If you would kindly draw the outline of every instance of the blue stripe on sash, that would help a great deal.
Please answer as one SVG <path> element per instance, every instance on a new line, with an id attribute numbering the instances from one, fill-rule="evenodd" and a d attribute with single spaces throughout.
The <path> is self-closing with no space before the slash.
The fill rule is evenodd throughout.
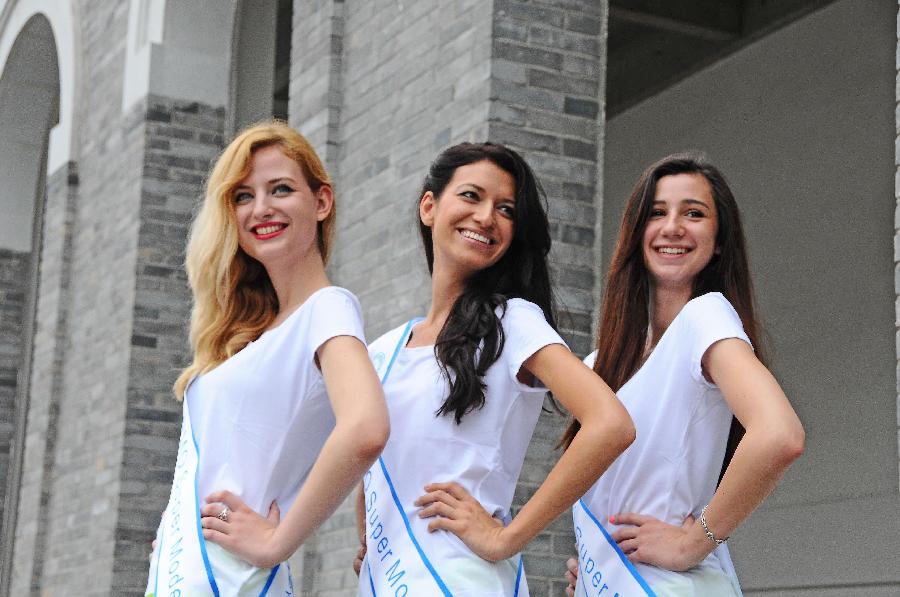
<path id="1" fill-rule="evenodd" d="M 428 559 L 418 542 L 411 528 L 411 526 L 405 512 L 402 507 L 401 504 L 383 460 L 383 458 L 379 457 L 379 462 L 397 508 L 405 524 L 408 534 L 423 562 L 446 597 L 454 597 L 448 589 Z"/>
<path id="2" fill-rule="evenodd" d="M 512 597 L 517 597 L 519 592 L 520 583 L 521 577 L 523 570 L 523 558 L 520 554 L 519 565 L 518 563 L 516 578 L 514 588 L 514 596 Z"/>
<path id="3" fill-rule="evenodd" d="M 372 577 L 372 572 L 367 560 L 366 558 L 366 564 L 369 574 L 369 582 L 373 597 L 377 597 L 377 595 Z"/>
<path id="4" fill-rule="evenodd" d="M 277 572 L 280 566 L 280 563 L 272 569 L 270 574 L 260 594 L 260 597 L 267 595 L 268 591 L 271 586 Z"/>
<path id="5" fill-rule="evenodd" d="M 378 461 L 381 467 L 396 506 L 404 522 L 409 536 L 426 567 L 429 571 L 444 594 L 448 597 L 453 597 L 438 574 L 431 564 L 415 537 L 408 519 L 401 505 L 400 501 L 385 465 L 382 457 L 379 456 Z M 397 357 L 407 338 L 413 325 L 423 319 L 421 318 L 414 318 L 408 322 L 393 352 L 381 381 L 383 385 L 387 378 Z M 371 569 L 369 569 L 370 575 L 370 582 L 373 593 L 375 596 L 375 590 L 372 578 Z"/>
<path id="6" fill-rule="evenodd" d="M 638 583 L 647 593 L 651 597 L 656 597 L 655 593 L 649 586 L 631 562 L 591 511 L 584 502 L 583 499 L 579 499 L 579 503 L 589 517 L 599 529 L 608 543 L 612 546 L 619 557 Z M 579 573 L 579 577 L 583 576 Z"/>
<path id="7" fill-rule="evenodd" d="M 382 386 L 383 385 L 389 374 L 396 358 L 398 356 L 400 349 L 405 345 L 405 340 L 408 336 L 413 325 L 420 321 L 424 318 L 414 318 L 408 322 L 406 327 L 403 332 L 399 341 L 398 342 L 390 359 L 384 374 L 381 379 Z"/>
<path id="8" fill-rule="evenodd" d="M 198 444 L 194 435 L 193 425 L 191 425 L 191 434 L 197 456 L 197 463 L 195 473 L 194 485 L 195 489 L 195 501 L 196 523 L 198 535 L 198 541 L 200 548 L 202 557 L 210 585 L 215 597 L 221 597 L 212 571 L 202 531 L 198 491 L 199 475 L 200 470 L 199 461 L 200 456 Z"/>
<path id="9" fill-rule="evenodd" d="M 163 552 L 162 552 L 165 535 L 165 526 L 161 521 L 160 525 L 161 529 L 160 538 L 157 546 L 156 557 L 156 562 L 157 564 L 155 573 L 154 586 L 154 597 L 159 596 L 158 589 L 158 580 L 160 559 Z"/>

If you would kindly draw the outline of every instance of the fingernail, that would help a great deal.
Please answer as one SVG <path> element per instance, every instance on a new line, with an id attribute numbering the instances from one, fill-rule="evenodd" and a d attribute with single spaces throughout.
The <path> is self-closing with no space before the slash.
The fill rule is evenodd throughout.
<path id="1" fill-rule="evenodd" d="M 615 517 L 614 515 L 610 515 L 608 519 L 611 524 L 615 524 Z"/>

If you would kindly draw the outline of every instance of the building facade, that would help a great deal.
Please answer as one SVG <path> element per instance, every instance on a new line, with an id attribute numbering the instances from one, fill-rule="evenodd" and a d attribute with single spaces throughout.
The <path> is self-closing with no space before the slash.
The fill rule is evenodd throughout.
<path id="1" fill-rule="evenodd" d="M 370 338 L 423 311 L 430 296 L 414 224 L 417 188 L 433 155 L 453 143 L 488 139 L 520 149 L 540 177 L 548 197 L 554 242 L 552 258 L 563 332 L 575 352 L 588 353 L 603 272 L 628 188 L 644 165 L 673 150 L 704 149 L 729 177 L 744 210 L 761 308 L 771 339 L 772 364 L 808 429 L 808 452 L 730 543 L 746 593 L 781 595 L 895 595 L 900 587 L 900 462 L 898 448 L 900 388 L 900 211 L 891 219 L 900 198 L 900 97 L 898 4 L 888 0 L 697 0 L 678 6 L 650 0 L 213 0 L 182 2 L 170 0 L 0 0 L 0 526 L 0 595 L 140 595 L 145 583 L 149 543 L 168 497 L 180 424 L 180 405 L 172 398 L 171 383 L 188 360 L 187 337 L 190 297 L 183 268 L 184 242 L 211 163 L 236 129 L 265 117 L 283 117 L 312 140 L 336 182 L 338 227 L 331 279 L 361 297 Z M 357 546 L 352 507 L 346 503 L 292 559 L 299 594 L 333 597 L 355 594 L 355 577 L 349 567 Z M 533 596 L 563 595 L 563 561 L 575 551 L 569 520 L 564 515 L 528 547 L 524 558 Z M 517 505 L 528 499 L 559 455 L 553 447 L 565 421 L 549 411 L 539 422 L 516 493 Z"/>

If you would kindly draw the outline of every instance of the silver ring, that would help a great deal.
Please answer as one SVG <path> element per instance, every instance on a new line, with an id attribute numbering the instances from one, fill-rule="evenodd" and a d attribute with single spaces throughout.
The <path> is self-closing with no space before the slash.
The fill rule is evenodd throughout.
<path id="1" fill-rule="evenodd" d="M 224 506 L 222 510 L 216 517 L 224 522 L 228 522 L 229 510 L 228 506 Z"/>

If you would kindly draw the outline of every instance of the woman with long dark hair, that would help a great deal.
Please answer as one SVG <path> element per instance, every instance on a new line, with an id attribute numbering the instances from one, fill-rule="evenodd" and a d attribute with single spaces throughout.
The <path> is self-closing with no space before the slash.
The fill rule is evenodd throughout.
<path id="1" fill-rule="evenodd" d="M 426 316 L 393 329 L 370 345 L 370 354 L 383 382 L 393 431 L 381 458 L 364 477 L 359 503 L 361 534 L 367 554 L 361 564 L 360 595 L 442 595 L 494 597 L 528 594 L 518 552 L 580 496 L 633 439 L 633 426 L 612 391 L 568 350 L 555 330 L 547 258 L 551 241 L 539 186 L 528 164 L 515 152 L 500 145 L 464 143 L 447 149 L 433 161 L 417 202 L 422 242 L 432 281 L 432 301 Z M 509 518 L 515 486 L 547 389 L 583 424 L 564 455 L 514 519 Z"/>
<path id="2" fill-rule="evenodd" d="M 804 432 L 801 423 L 765 364 L 739 211 L 734 197 L 721 172 L 698 155 L 678 154 L 660 160 L 644 171 L 628 200 L 607 277 L 599 319 L 596 351 L 585 360 L 615 390 L 635 422 L 637 439 L 573 508 L 579 560 L 569 560 L 569 595 L 592 595 L 605 584 L 610 593 L 701 596 L 741 594 L 725 541 L 775 487 L 785 470 L 803 452 Z M 580 427 L 573 420 L 562 441 L 569 447 Z"/>

